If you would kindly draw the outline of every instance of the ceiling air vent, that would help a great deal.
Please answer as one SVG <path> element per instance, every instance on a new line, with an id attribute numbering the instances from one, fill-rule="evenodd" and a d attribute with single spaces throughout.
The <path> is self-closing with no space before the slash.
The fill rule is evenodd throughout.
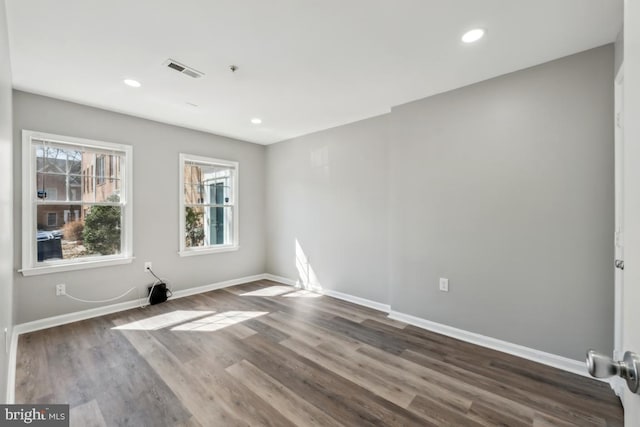
<path id="1" fill-rule="evenodd" d="M 199 78 L 205 75 L 203 73 L 198 71 L 185 65 L 178 62 L 172 59 L 168 59 L 164 64 L 165 66 L 190 77 L 195 78 Z"/>

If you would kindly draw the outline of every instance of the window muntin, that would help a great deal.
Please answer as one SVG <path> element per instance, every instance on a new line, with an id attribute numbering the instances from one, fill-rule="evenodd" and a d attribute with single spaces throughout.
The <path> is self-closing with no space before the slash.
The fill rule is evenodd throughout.
<path id="1" fill-rule="evenodd" d="M 125 189 L 130 192 L 130 176 L 124 176 L 131 164 L 131 146 L 23 131 L 23 180 L 24 184 L 23 203 L 24 224 L 23 229 L 23 273 L 28 274 L 40 274 L 51 269 L 58 271 L 65 266 L 131 258 L 131 207 L 127 200 Z"/>
<path id="2" fill-rule="evenodd" d="M 186 255 L 238 249 L 237 192 L 238 163 L 234 162 L 191 155 L 181 154 L 180 159 L 181 190 L 180 199 L 180 254 Z"/>

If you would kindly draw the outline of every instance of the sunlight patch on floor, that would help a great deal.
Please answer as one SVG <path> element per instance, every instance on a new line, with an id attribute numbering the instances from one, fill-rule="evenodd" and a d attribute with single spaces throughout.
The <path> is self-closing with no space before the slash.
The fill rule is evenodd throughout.
<path id="1" fill-rule="evenodd" d="M 179 325 L 171 329 L 173 331 L 216 331 L 232 325 L 237 324 L 250 319 L 269 314 L 268 312 L 254 311 L 228 311 L 225 312 L 197 319 L 187 323 Z"/>
<path id="2" fill-rule="evenodd" d="M 114 327 L 111 329 L 120 330 L 157 330 L 168 327 L 200 317 L 209 315 L 215 313 L 215 311 L 201 311 L 178 310 L 151 317 Z"/>

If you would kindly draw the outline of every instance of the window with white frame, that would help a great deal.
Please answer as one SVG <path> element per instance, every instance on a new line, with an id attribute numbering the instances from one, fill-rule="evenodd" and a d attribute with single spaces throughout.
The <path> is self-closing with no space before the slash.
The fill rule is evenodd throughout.
<path id="1" fill-rule="evenodd" d="M 23 135 L 23 240 L 22 274 L 28 275 L 85 268 L 100 265 L 132 262 L 132 211 L 130 202 L 132 151 L 131 146 L 35 132 L 24 130 Z M 117 165 L 107 169 L 104 164 Z"/>
<path id="2" fill-rule="evenodd" d="M 238 248 L 238 170 L 239 166 L 236 162 L 180 153 L 180 254 L 184 256 L 234 250 Z"/>

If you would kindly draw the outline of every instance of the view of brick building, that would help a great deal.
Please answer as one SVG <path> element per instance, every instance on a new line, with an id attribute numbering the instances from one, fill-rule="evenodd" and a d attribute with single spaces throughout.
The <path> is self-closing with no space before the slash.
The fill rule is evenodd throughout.
<path id="1" fill-rule="evenodd" d="M 82 153 L 82 202 L 101 202 L 114 201 L 109 199 L 119 196 L 121 181 L 121 170 L 120 157 L 113 155 L 90 153 Z M 86 205 L 83 210 L 83 219 L 86 215 L 90 207 Z"/>
<path id="2" fill-rule="evenodd" d="M 229 227 L 231 218 L 225 212 L 224 204 L 229 202 L 229 194 L 231 174 L 229 168 L 224 168 L 211 165 L 199 164 L 184 164 L 184 180 L 185 186 L 184 191 L 186 215 L 185 234 L 186 240 L 185 247 L 194 247 L 215 244 L 224 244 L 230 233 Z"/>
<path id="3" fill-rule="evenodd" d="M 59 257 L 66 258 L 73 258 L 90 254 L 83 243 L 85 221 L 94 206 L 119 201 L 121 186 L 122 168 L 120 155 L 87 151 L 83 151 L 43 144 L 36 149 L 37 177 L 36 181 L 38 202 L 37 209 L 37 223 L 39 251 L 46 241 L 59 238 L 58 250 L 39 258 L 45 259 Z"/>
<path id="4" fill-rule="evenodd" d="M 38 199 L 45 201 L 80 201 L 82 190 L 80 177 L 82 160 L 79 152 L 66 150 L 59 148 L 43 146 L 37 149 L 37 195 Z M 38 206 L 37 219 L 38 230 L 56 230 L 60 228 L 66 223 L 80 219 L 81 213 L 80 206 L 60 205 L 47 204 Z"/>
<path id="5" fill-rule="evenodd" d="M 68 223 L 84 219 L 90 210 L 90 206 L 84 203 L 108 202 L 110 198 L 119 197 L 121 181 L 121 170 L 120 157 L 116 155 L 100 154 L 48 147 L 43 147 L 38 149 L 37 161 L 38 165 L 37 188 L 39 200 L 67 202 L 78 201 L 78 205 L 60 204 L 48 204 L 39 206 L 37 216 L 38 230 L 50 231 L 59 229 Z"/>

